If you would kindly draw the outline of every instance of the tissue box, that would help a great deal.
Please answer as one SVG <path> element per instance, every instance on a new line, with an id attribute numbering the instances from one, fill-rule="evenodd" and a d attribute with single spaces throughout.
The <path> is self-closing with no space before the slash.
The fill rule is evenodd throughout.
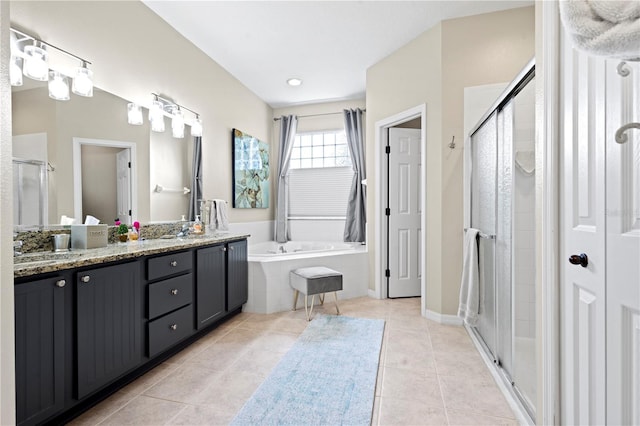
<path id="1" fill-rule="evenodd" d="M 72 249 L 85 249 L 105 247 L 107 246 L 108 238 L 107 224 L 100 224 L 98 225 L 71 225 L 71 245 Z"/>

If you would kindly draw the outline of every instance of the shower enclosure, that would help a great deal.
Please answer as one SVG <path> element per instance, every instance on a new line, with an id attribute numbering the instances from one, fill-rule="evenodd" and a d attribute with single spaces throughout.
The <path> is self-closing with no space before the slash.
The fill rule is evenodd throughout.
<path id="1" fill-rule="evenodd" d="M 13 158 L 12 162 L 13 168 L 14 225 L 48 225 L 48 186 L 47 163 L 39 160 Z"/>
<path id="2" fill-rule="evenodd" d="M 493 361 L 500 374 L 527 411 L 535 421 L 536 381 L 535 266 L 535 180 L 534 129 L 535 125 L 534 100 L 535 67 L 532 61 L 510 85 L 470 133 L 470 170 L 466 171 L 470 179 L 470 221 L 467 225 L 480 230 L 478 239 L 480 286 L 480 310 L 478 325 L 471 329 Z"/>

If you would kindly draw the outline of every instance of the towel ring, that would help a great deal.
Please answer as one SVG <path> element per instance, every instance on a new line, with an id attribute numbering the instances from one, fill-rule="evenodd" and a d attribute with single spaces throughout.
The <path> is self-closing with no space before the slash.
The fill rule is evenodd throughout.
<path id="1" fill-rule="evenodd" d="M 631 73 L 630 69 L 625 61 L 621 61 L 616 68 L 618 74 L 623 77 L 627 77 Z"/>
<path id="2" fill-rule="evenodd" d="M 626 143 L 628 140 L 628 136 L 625 132 L 630 129 L 634 128 L 636 129 L 640 129 L 640 123 L 638 122 L 633 122 L 622 126 L 616 131 L 615 135 L 615 139 L 617 143 L 622 144 Z"/>

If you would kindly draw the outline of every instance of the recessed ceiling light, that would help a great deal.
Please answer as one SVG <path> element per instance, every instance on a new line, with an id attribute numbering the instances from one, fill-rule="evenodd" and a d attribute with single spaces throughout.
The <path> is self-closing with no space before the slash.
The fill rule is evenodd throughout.
<path id="1" fill-rule="evenodd" d="M 298 78 L 291 78 L 287 80 L 287 84 L 291 86 L 299 86 L 302 84 L 302 80 Z"/>

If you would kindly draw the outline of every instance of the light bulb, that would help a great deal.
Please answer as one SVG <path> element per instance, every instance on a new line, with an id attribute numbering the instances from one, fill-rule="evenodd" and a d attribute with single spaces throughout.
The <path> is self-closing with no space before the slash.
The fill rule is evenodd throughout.
<path id="1" fill-rule="evenodd" d="M 142 110 L 140 106 L 134 103 L 129 103 L 127 107 L 128 111 L 128 123 L 132 125 L 143 125 L 143 119 Z"/>
<path id="2" fill-rule="evenodd" d="M 180 111 L 179 107 L 173 109 L 172 120 L 172 134 L 174 138 L 184 138 L 184 126 L 185 126 L 183 114 L 181 110 Z"/>
<path id="3" fill-rule="evenodd" d="M 49 81 L 48 85 L 49 93 L 49 97 L 56 100 L 70 100 L 69 91 L 69 87 L 66 76 L 65 76 L 58 71 L 49 71 Z"/>
<path id="4" fill-rule="evenodd" d="M 22 70 L 18 64 L 19 58 L 17 57 L 12 57 L 10 63 L 10 82 L 12 86 L 22 86 L 23 84 Z"/>
<path id="5" fill-rule="evenodd" d="M 163 109 L 163 105 L 161 101 L 155 100 L 154 102 L 153 100 L 149 109 L 149 118 L 151 125 L 152 131 L 159 132 L 164 132 L 165 128 Z"/>
<path id="6" fill-rule="evenodd" d="M 191 135 L 194 137 L 201 137 L 202 135 L 203 128 L 202 127 L 202 121 L 199 117 L 197 115 L 193 122 L 191 128 Z"/>
<path id="7" fill-rule="evenodd" d="M 86 97 L 93 97 L 93 72 L 86 67 L 86 62 L 83 66 L 76 69 L 76 73 L 72 85 L 72 90 L 75 94 Z"/>
<path id="8" fill-rule="evenodd" d="M 40 81 L 48 81 L 48 54 L 44 49 L 31 45 L 24 47 L 24 53 L 23 74 L 28 77 Z"/>

